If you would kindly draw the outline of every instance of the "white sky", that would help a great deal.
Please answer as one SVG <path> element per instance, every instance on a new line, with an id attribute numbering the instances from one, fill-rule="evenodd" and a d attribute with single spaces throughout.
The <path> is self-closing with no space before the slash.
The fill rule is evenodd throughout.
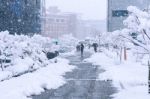
<path id="1" fill-rule="evenodd" d="M 107 0 L 46 0 L 46 4 L 47 8 L 49 6 L 58 6 L 59 9 L 63 12 L 73 12 L 80 13 L 84 19 L 97 19 L 102 20 L 106 19 L 106 13 L 107 5 L 106 7 Z"/>

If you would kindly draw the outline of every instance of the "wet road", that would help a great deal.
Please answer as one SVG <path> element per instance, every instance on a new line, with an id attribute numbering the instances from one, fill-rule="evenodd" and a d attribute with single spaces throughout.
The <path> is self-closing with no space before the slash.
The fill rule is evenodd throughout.
<path id="1" fill-rule="evenodd" d="M 84 62 L 83 63 L 83 59 L 90 57 L 90 54 L 88 53 L 86 53 L 82 59 L 79 55 L 67 57 L 71 62 L 70 63 L 71 65 L 75 65 L 78 67 L 72 72 L 68 72 L 64 77 L 66 78 L 67 82 L 65 85 L 60 87 L 60 88 L 53 90 L 48 90 L 40 95 L 31 97 L 34 99 L 112 99 L 111 95 L 116 92 L 116 90 L 115 88 L 111 86 L 111 82 L 107 81 L 99 81 L 101 80 L 97 79 L 98 75 L 100 72 L 104 72 L 103 70 L 99 69 L 99 66 L 95 66 L 90 63 Z"/>

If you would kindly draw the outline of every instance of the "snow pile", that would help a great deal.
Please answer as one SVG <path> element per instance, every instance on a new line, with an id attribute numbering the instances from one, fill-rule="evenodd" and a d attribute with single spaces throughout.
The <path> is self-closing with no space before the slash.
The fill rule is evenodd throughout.
<path id="1" fill-rule="evenodd" d="M 0 95 L 1 99 L 30 99 L 29 96 L 34 95 L 38 95 L 46 89 L 55 89 L 59 87 L 64 84 L 65 84 L 65 79 L 61 76 L 65 74 L 65 72 L 69 72 L 73 70 L 71 69 L 74 69 L 74 66 L 69 65 L 68 66 L 69 62 L 68 60 L 58 58 L 58 63 L 52 63 L 50 64 L 46 67 L 44 67 L 32 73 L 28 73 L 23 75 L 16 78 L 12 78 L 12 79 L 1 82 L 0 83 L 0 91 L 1 89 Z"/>
<path id="2" fill-rule="evenodd" d="M 47 66 L 50 62 L 47 58 L 45 52 L 44 54 L 45 49 L 44 49 L 43 45 L 47 43 L 47 42 L 51 42 L 51 40 L 47 38 L 43 37 L 39 35 L 35 35 L 32 37 L 30 37 L 22 35 L 8 35 L 10 34 L 6 31 L 4 32 L 0 32 L 0 59 L 2 64 L 1 67 L 0 74 L 2 74 L 0 77 L 0 81 L 2 81 L 10 78 L 14 76 L 19 76 L 25 73 L 34 71 L 42 67 L 43 67 Z M 8 63 L 4 61 L 9 61 Z"/>
<path id="3" fill-rule="evenodd" d="M 111 80 L 115 87 L 117 87 L 119 92 L 117 94 L 113 95 L 114 97 L 114 99 L 150 99 L 150 95 L 148 95 L 148 66 L 141 65 L 141 63 L 137 63 L 134 61 L 133 60 L 127 61 L 122 62 L 122 64 L 117 64 L 114 61 L 114 57 L 112 58 L 108 57 L 103 53 L 97 53 L 93 55 L 91 55 L 93 56 L 85 61 L 89 61 L 97 65 L 100 65 L 100 69 L 101 68 L 107 71 L 104 71 L 106 72 L 100 74 L 99 77 L 99 79 L 104 80 Z M 135 58 L 131 55 L 130 54 L 130 58 Z"/>
<path id="4" fill-rule="evenodd" d="M 72 50 L 71 52 L 61 53 L 62 54 L 59 56 L 65 57 L 73 55 L 72 56 L 75 54 L 76 50 Z"/>
<path id="5" fill-rule="evenodd" d="M 59 38 L 60 46 L 60 52 L 62 53 L 66 52 L 70 52 L 75 49 L 75 47 L 78 42 L 79 41 L 70 34 L 68 35 L 63 35 L 63 36 Z"/>

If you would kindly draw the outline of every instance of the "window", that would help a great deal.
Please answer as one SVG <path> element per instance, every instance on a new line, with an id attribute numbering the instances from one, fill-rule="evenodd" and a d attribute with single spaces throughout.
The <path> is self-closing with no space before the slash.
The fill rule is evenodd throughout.
<path id="1" fill-rule="evenodd" d="M 27 0 L 24 1 L 25 3 L 26 6 L 28 2 Z"/>
<path id="2" fill-rule="evenodd" d="M 56 22 L 60 22 L 59 19 L 56 19 Z"/>
<path id="3" fill-rule="evenodd" d="M 61 22 L 64 22 L 64 19 L 61 19 Z"/>
<path id="4" fill-rule="evenodd" d="M 54 22 L 54 19 L 49 18 L 48 21 L 49 22 Z"/>
<path id="5" fill-rule="evenodd" d="M 38 0 L 36 0 L 36 5 L 38 5 Z"/>
<path id="6" fill-rule="evenodd" d="M 112 12 L 112 16 L 115 17 L 119 17 L 123 16 L 124 17 L 128 16 L 128 11 L 126 10 L 113 10 Z"/>

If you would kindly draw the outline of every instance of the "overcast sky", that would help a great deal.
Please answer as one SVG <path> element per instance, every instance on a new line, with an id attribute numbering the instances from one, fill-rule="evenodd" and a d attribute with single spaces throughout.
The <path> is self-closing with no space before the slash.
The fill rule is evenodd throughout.
<path id="1" fill-rule="evenodd" d="M 102 20 L 106 19 L 106 8 L 107 8 L 106 4 L 107 0 L 46 0 L 46 4 L 47 8 L 49 6 L 58 6 L 59 10 L 60 8 L 62 12 L 73 12 L 80 13 L 84 19 L 97 19 Z"/>

